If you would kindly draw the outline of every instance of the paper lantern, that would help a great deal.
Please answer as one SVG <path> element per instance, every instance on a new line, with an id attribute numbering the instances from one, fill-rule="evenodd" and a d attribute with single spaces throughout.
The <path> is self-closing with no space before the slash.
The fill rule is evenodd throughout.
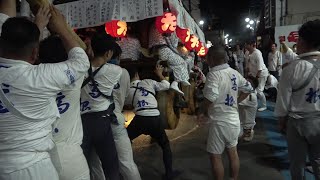
<path id="1" fill-rule="evenodd" d="M 199 41 L 199 45 L 193 49 L 197 52 L 199 52 L 202 47 L 204 46 L 202 42 Z"/>
<path id="2" fill-rule="evenodd" d="M 177 37 L 184 43 L 188 42 L 190 39 L 191 34 L 190 33 L 190 29 L 185 29 L 178 27 L 177 26 L 176 31 Z"/>
<path id="3" fill-rule="evenodd" d="M 106 33 L 112 36 L 113 37 L 124 37 L 126 36 L 127 28 L 127 23 L 125 21 L 113 20 L 111 21 L 106 23 L 105 25 L 105 29 Z"/>
<path id="4" fill-rule="evenodd" d="M 201 47 L 198 52 L 197 55 L 203 57 L 204 55 L 205 57 L 208 52 L 208 48 L 204 47 L 206 46 L 201 46 Z"/>
<path id="5" fill-rule="evenodd" d="M 192 35 L 191 34 L 190 39 L 186 44 L 185 42 L 185 46 L 188 50 L 192 51 L 191 50 L 197 49 L 199 45 L 199 41 L 198 37 L 194 36 L 196 35 Z"/>
<path id="6" fill-rule="evenodd" d="M 174 14 L 170 12 L 165 12 L 163 16 L 160 16 L 156 17 L 156 21 L 155 24 L 156 28 L 161 34 L 166 33 L 172 33 L 176 30 L 177 26 L 177 18 Z"/>

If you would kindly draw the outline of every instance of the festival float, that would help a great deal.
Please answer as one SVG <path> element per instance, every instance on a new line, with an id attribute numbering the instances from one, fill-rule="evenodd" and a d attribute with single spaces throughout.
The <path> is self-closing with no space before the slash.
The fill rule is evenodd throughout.
<path id="1" fill-rule="evenodd" d="M 86 42 L 94 32 L 98 31 L 107 33 L 118 40 L 120 45 L 121 41 L 131 38 L 137 39 L 140 46 L 136 46 L 128 48 L 123 48 L 123 54 L 129 49 L 138 53 L 138 58 L 128 57 L 120 59 L 120 66 L 127 69 L 134 67 L 140 70 L 142 78 L 149 78 L 157 80 L 153 71 L 156 64 L 162 64 L 165 68 L 165 76 L 170 82 L 174 81 L 169 61 L 174 62 L 176 59 L 164 59 L 160 60 L 160 57 L 166 57 L 158 50 L 164 47 L 169 49 L 174 53 L 171 57 L 175 57 L 189 59 L 188 65 L 189 81 L 191 85 L 185 86 L 178 85 L 184 94 L 184 97 L 172 89 L 157 93 L 158 107 L 160 111 L 162 121 L 167 129 L 175 129 L 178 125 L 181 111 L 190 114 L 194 114 L 197 104 L 196 92 L 199 85 L 197 81 L 200 77 L 196 70 L 193 71 L 193 65 L 196 65 L 198 59 L 205 56 L 208 50 L 206 46 L 204 35 L 201 29 L 185 9 L 181 1 L 177 0 L 83 0 L 76 1 L 64 0 L 58 0 L 54 1 L 46 0 L 26 0 L 30 5 L 32 12 L 36 13 L 40 5 L 48 6 L 51 2 L 58 8 L 65 17 L 70 26 L 69 30 L 73 32 L 74 36 L 80 43 L 82 48 L 86 49 Z M 22 0 L 21 15 L 31 15 L 29 5 L 23 0 Z M 134 114 L 130 109 L 125 109 L 124 112 L 128 125 L 133 118 Z M 155 29 L 157 34 L 161 35 L 154 39 L 151 34 Z M 178 40 L 183 52 L 178 52 L 177 48 Z M 183 107 L 179 102 L 187 102 Z M 175 42 L 170 44 L 169 39 Z"/>

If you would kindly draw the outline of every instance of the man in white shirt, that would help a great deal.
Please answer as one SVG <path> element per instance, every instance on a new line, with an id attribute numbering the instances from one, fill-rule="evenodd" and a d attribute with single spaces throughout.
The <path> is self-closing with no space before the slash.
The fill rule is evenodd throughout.
<path id="1" fill-rule="evenodd" d="M 246 47 L 248 50 L 250 54 L 249 56 L 248 63 L 246 66 L 248 73 L 248 75 L 251 75 L 259 79 L 259 85 L 257 89 L 258 97 L 261 101 L 261 107 L 257 110 L 259 111 L 263 111 L 267 109 L 266 102 L 266 98 L 263 92 L 265 87 L 265 84 L 267 79 L 268 73 L 269 75 L 268 70 L 265 65 L 264 62 L 262 55 L 263 54 L 259 51 L 261 50 L 256 49 L 256 42 L 254 41 L 249 41 L 246 45 Z"/>
<path id="2" fill-rule="evenodd" d="M 278 80 L 274 76 L 270 74 L 267 79 L 265 87 L 265 90 L 268 95 L 268 99 L 269 98 L 275 102 L 277 97 L 278 84 Z"/>
<path id="3" fill-rule="evenodd" d="M 257 94 L 256 90 L 252 91 L 249 96 L 241 102 L 240 102 L 238 106 L 239 110 L 239 116 L 241 124 L 241 131 L 242 131 L 239 136 L 243 138 L 243 140 L 248 142 L 252 140 L 254 135 L 254 127 L 256 124 L 255 120 L 256 116 L 257 109 L 258 103 L 257 98 Z M 258 86 L 259 82 L 257 81 L 259 80 L 252 76 L 247 77 L 247 79 L 250 82 L 255 90 Z"/>
<path id="4" fill-rule="evenodd" d="M 122 69 L 118 66 L 107 63 L 112 57 L 114 48 L 117 44 L 110 35 L 105 34 L 96 34 L 91 41 L 91 46 L 93 51 L 94 57 L 91 61 L 91 67 L 86 75 L 81 94 L 81 105 L 83 129 L 84 133 L 82 147 L 88 163 L 92 151 L 95 150 L 101 162 L 105 177 L 111 180 L 120 180 L 120 174 L 118 161 L 118 157 L 112 132 L 111 123 L 118 124 L 117 119 L 114 113 L 114 109 L 115 107 L 112 94 L 113 89 L 118 83 L 121 76 Z"/>
<path id="5" fill-rule="evenodd" d="M 56 180 L 60 179 L 52 163 L 48 152 L 55 146 L 52 140 L 52 125 L 60 115 L 56 103 L 56 97 L 59 92 L 67 87 L 73 86 L 76 81 L 82 77 L 89 67 L 89 63 L 87 55 L 73 38 L 72 34 L 67 29 L 67 25 L 62 15 L 55 8 L 51 7 L 52 18 L 50 19 L 49 26 L 52 32 L 59 34 L 68 53 L 68 59 L 64 62 L 56 64 L 48 64 L 32 65 L 36 60 L 38 50 L 40 31 L 42 31 L 47 24 L 50 16 L 49 9 L 41 8 L 38 12 L 38 18 L 37 25 L 33 23 L 25 18 L 10 18 L 3 23 L 0 39 L 0 81 L 3 92 L 1 92 L 0 117 L 1 122 L 0 129 L 0 179 L 13 180 L 41 180 L 45 179 Z M 6 1 L 0 1 L 0 13 L 0 19 L 4 20 L 8 18 L 5 14 L 12 15 L 13 13 L 7 13 L 9 8 L 15 12 L 15 0 L 8 0 Z"/>
<path id="6" fill-rule="evenodd" d="M 73 86 L 67 87 L 57 94 L 56 100 L 60 115 L 60 117 L 53 125 L 53 137 L 56 147 L 50 153 L 51 159 L 59 175 L 59 180 L 90 180 L 89 170 L 87 162 L 80 145 L 82 144 L 83 132 L 80 111 L 80 96 L 81 88 L 84 78 L 84 73 L 83 76 L 76 81 L 75 81 Z M 67 53 L 64 48 L 62 40 L 57 36 L 49 36 L 40 43 L 39 54 L 40 63 L 59 63 L 64 62 L 67 58 Z"/>
<path id="7" fill-rule="evenodd" d="M 268 55 L 268 67 L 269 73 L 278 79 L 279 77 L 279 71 L 281 70 L 282 62 L 282 55 L 277 49 L 277 44 L 275 43 L 274 42 L 271 46 L 271 51 Z"/>
<path id="8" fill-rule="evenodd" d="M 302 180 L 304 176 L 304 169 L 306 165 L 307 154 L 308 156 L 313 168 L 315 179 L 320 180 L 320 145 L 319 141 L 320 137 L 320 123 L 319 119 L 320 113 L 320 80 L 320 57 L 320 38 L 319 34 L 320 30 L 320 20 L 314 20 L 303 24 L 299 30 L 299 40 L 297 44 L 297 54 L 299 54 L 298 59 L 290 63 L 283 71 L 279 84 L 279 90 L 275 110 L 275 116 L 279 117 L 281 131 L 286 132 L 287 136 L 291 176 L 293 180 Z"/>
<path id="9" fill-rule="evenodd" d="M 238 64 L 238 68 L 241 75 L 244 76 L 244 65 L 245 55 L 239 44 L 236 45 L 236 49 L 235 53 L 237 57 Z"/>
<path id="10" fill-rule="evenodd" d="M 130 139 L 129 139 L 127 131 L 125 127 L 125 118 L 122 112 L 124 104 L 126 98 L 128 98 L 130 87 L 130 77 L 128 71 L 122 67 L 122 73 L 118 85 L 114 88 L 113 93 L 115 108 L 114 112 L 118 120 L 118 124 L 111 124 L 112 131 L 118 155 L 119 161 L 119 166 L 121 174 L 125 180 L 141 180 L 141 178 L 137 166 L 134 161 L 133 156 L 132 148 Z M 93 172 L 92 180 L 104 180 L 105 178 L 101 169 L 101 164 L 99 160 L 95 157 L 91 157 L 90 163 L 92 164 L 91 166 L 92 174 Z M 122 51 L 119 45 L 114 46 L 114 53 L 112 59 L 109 63 L 113 63 L 119 66 L 120 62 L 119 56 L 120 57 Z M 96 154 L 92 155 L 96 157 Z"/>
<path id="11" fill-rule="evenodd" d="M 203 91 L 205 99 L 201 107 L 198 117 L 198 121 L 209 121 L 209 133 L 207 141 L 207 150 L 211 155 L 210 159 L 212 163 L 212 167 L 214 175 L 217 180 L 224 180 L 224 171 L 222 159 L 222 154 L 226 148 L 227 150 L 232 171 L 232 178 L 236 180 L 238 179 L 239 169 L 239 158 L 237 152 L 238 137 L 240 132 L 240 123 L 238 111 L 238 102 L 240 102 L 248 96 L 253 90 L 249 82 L 240 75 L 240 73 L 230 67 L 225 62 L 225 50 L 222 46 L 212 47 L 208 51 L 207 60 L 208 64 L 211 69 L 207 76 L 205 87 Z M 239 99 L 238 97 L 239 91 L 240 92 Z"/>
<path id="12" fill-rule="evenodd" d="M 127 128 L 128 134 L 131 141 L 142 134 L 149 135 L 157 141 L 158 145 L 162 148 L 163 154 L 163 159 L 165 167 L 166 173 L 164 179 L 168 180 L 172 180 L 178 175 L 178 171 L 173 171 L 172 166 L 172 154 L 170 146 L 170 143 L 166 134 L 160 118 L 160 113 L 158 109 L 158 103 L 154 94 L 158 91 L 164 91 L 169 89 L 170 84 L 165 78 L 162 74 L 163 72 L 163 66 L 157 66 L 155 72 L 162 82 L 159 82 L 149 79 L 140 80 L 138 70 L 134 69 L 129 69 L 129 73 L 131 78 L 131 86 L 127 100 L 125 104 L 131 104 L 134 108 L 135 113 L 135 117 Z"/>

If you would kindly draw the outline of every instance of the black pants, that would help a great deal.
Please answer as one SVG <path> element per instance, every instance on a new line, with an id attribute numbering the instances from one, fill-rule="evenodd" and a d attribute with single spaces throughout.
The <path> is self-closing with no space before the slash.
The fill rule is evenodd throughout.
<path id="1" fill-rule="evenodd" d="M 142 134 L 149 135 L 157 141 L 158 145 L 162 148 L 163 154 L 163 160 L 165 167 L 166 171 L 166 175 L 171 175 L 172 171 L 172 153 L 170 148 L 170 144 L 168 138 L 166 134 L 163 126 L 161 122 L 160 116 L 142 116 L 136 115 L 130 124 L 127 129 L 129 138 L 132 140 L 141 135 Z"/>
<path id="2" fill-rule="evenodd" d="M 101 162 L 105 177 L 110 180 L 120 180 L 120 174 L 118 161 L 118 157 L 113 136 L 111 126 L 111 117 L 102 112 L 98 112 L 96 113 L 87 113 L 82 115 L 83 131 L 83 142 L 81 146 L 89 166 L 90 166 L 90 155 L 92 150 L 95 149 L 98 156 Z"/>
<path id="3" fill-rule="evenodd" d="M 270 89 L 266 89 L 265 91 L 268 95 L 269 99 L 273 101 L 276 101 L 277 97 L 277 89 L 275 88 L 268 88 Z"/>
<path id="4" fill-rule="evenodd" d="M 269 71 L 270 74 L 274 76 L 278 81 L 279 79 L 279 72 L 277 71 Z"/>

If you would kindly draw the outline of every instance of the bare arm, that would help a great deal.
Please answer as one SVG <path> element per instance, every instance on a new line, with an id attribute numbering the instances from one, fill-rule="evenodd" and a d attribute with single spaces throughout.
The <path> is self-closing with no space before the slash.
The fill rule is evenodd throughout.
<path id="1" fill-rule="evenodd" d="M 240 103 L 250 95 L 250 93 L 248 93 L 240 92 L 239 96 L 237 100 L 238 103 Z"/>
<path id="2" fill-rule="evenodd" d="M 10 17 L 15 17 L 16 15 L 16 0 L 0 0 L 0 13 L 2 13 L 8 15 Z"/>
<path id="3" fill-rule="evenodd" d="M 80 47 L 80 45 L 76 40 L 73 35 L 68 29 L 68 25 L 63 16 L 54 6 L 50 6 L 51 18 L 49 22 L 49 27 L 50 31 L 59 35 L 62 40 L 63 43 L 66 50 L 66 52 L 68 52 L 75 47 Z"/>
<path id="4" fill-rule="evenodd" d="M 157 65 L 156 68 L 155 72 L 160 79 L 160 81 L 165 80 L 166 80 L 164 76 L 163 75 L 163 69 L 164 69 L 161 65 Z"/>

